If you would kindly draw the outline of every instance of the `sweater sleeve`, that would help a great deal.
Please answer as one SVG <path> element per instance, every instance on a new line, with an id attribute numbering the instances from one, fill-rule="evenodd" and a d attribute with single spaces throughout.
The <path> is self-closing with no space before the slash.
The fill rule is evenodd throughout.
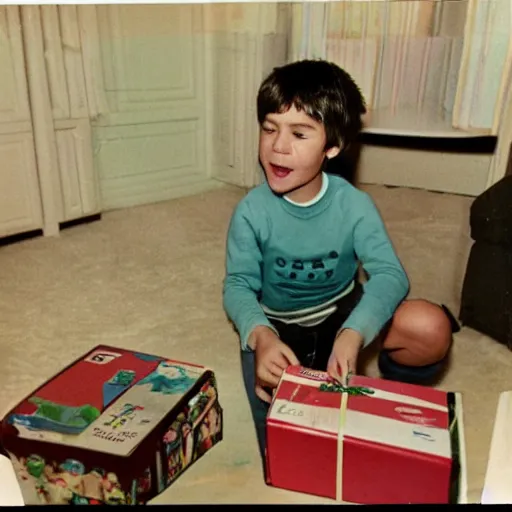
<path id="1" fill-rule="evenodd" d="M 344 323 L 341 328 L 350 328 L 362 334 L 364 347 L 369 345 L 376 337 L 384 326 L 392 317 L 397 308 L 406 296 L 409 290 L 409 280 L 395 252 L 382 219 L 377 209 L 369 195 L 362 192 L 360 198 L 362 209 L 358 209 L 357 219 L 353 230 L 354 248 L 357 257 L 369 277 L 368 281 L 363 285 L 364 293 L 360 301 Z"/>
<path id="2" fill-rule="evenodd" d="M 249 211 L 245 203 L 241 202 L 236 208 L 230 223 L 227 237 L 226 252 L 226 273 L 223 285 L 223 305 L 228 316 L 235 326 L 240 336 L 242 350 L 249 351 L 248 339 L 253 329 L 261 324 L 275 330 L 267 318 L 259 302 L 259 295 L 261 291 L 261 271 L 263 260 L 255 229 L 250 220 Z"/>

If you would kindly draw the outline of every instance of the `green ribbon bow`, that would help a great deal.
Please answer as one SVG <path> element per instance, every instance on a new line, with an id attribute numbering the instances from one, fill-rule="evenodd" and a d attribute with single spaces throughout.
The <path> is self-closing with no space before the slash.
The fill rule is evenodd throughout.
<path id="1" fill-rule="evenodd" d="M 330 384 L 326 383 L 322 383 L 320 386 L 320 391 L 327 392 L 346 393 L 353 396 L 365 396 L 370 395 L 376 392 L 372 389 L 361 386 L 348 386 L 346 387 L 341 384 L 335 383 Z"/>

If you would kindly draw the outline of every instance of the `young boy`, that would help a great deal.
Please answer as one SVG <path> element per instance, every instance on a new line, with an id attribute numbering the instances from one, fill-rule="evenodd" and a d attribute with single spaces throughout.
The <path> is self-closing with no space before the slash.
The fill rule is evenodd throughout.
<path id="1" fill-rule="evenodd" d="M 306 60 L 276 68 L 261 85 L 257 100 L 258 120 L 260 125 L 259 156 L 267 182 L 250 191 L 238 204 L 231 220 L 227 240 L 226 273 L 223 294 L 225 310 L 241 337 L 242 370 L 262 456 L 265 448 L 265 421 L 272 392 L 286 366 L 298 364 L 327 372 L 334 378 L 346 380 L 355 371 L 359 352 L 379 337 L 382 344 L 378 365 L 384 378 L 421 383 L 432 379 L 441 370 L 452 339 L 452 329 L 456 322 L 446 308 L 421 300 L 405 301 L 410 283 L 388 237 L 383 221 L 370 197 L 341 178 L 323 172 L 326 162 L 340 153 L 356 138 L 361 128 L 361 116 L 366 110 L 364 100 L 357 86 L 345 71 L 328 62 Z M 357 279 L 359 263 L 368 277 L 364 285 Z"/>

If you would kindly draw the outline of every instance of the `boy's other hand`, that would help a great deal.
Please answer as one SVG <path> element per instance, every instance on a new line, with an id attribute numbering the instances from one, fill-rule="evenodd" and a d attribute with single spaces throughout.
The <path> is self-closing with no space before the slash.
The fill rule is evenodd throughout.
<path id="1" fill-rule="evenodd" d="M 255 391 L 257 396 L 264 401 L 270 403 L 271 401 L 271 395 L 263 388 L 276 388 L 283 372 L 289 365 L 300 365 L 299 361 L 293 351 L 284 343 L 279 338 L 273 330 L 265 326 L 260 326 L 255 329 L 253 336 L 253 342 L 255 354 L 256 390 Z"/>
<path id="2" fill-rule="evenodd" d="M 358 354 L 363 344 L 363 337 L 356 331 L 349 329 L 344 329 L 338 335 L 334 343 L 333 348 L 328 363 L 327 371 L 330 377 L 340 382 L 345 386 L 348 386 L 348 380 L 349 374 L 354 374 L 356 370 Z"/>

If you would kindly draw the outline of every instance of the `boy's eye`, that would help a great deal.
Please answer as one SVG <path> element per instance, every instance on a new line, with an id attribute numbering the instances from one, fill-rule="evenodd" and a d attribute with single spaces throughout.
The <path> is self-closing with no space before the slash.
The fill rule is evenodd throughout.
<path id="1" fill-rule="evenodd" d="M 263 126 L 262 128 L 264 132 L 269 133 L 273 133 L 275 130 L 272 128 L 267 126 Z"/>
<path id="2" fill-rule="evenodd" d="M 306 136 L 302 133 L 298 132 L 294 132 L 294 136 L 300 139 L 304 139 L 305 137 Z"/>

